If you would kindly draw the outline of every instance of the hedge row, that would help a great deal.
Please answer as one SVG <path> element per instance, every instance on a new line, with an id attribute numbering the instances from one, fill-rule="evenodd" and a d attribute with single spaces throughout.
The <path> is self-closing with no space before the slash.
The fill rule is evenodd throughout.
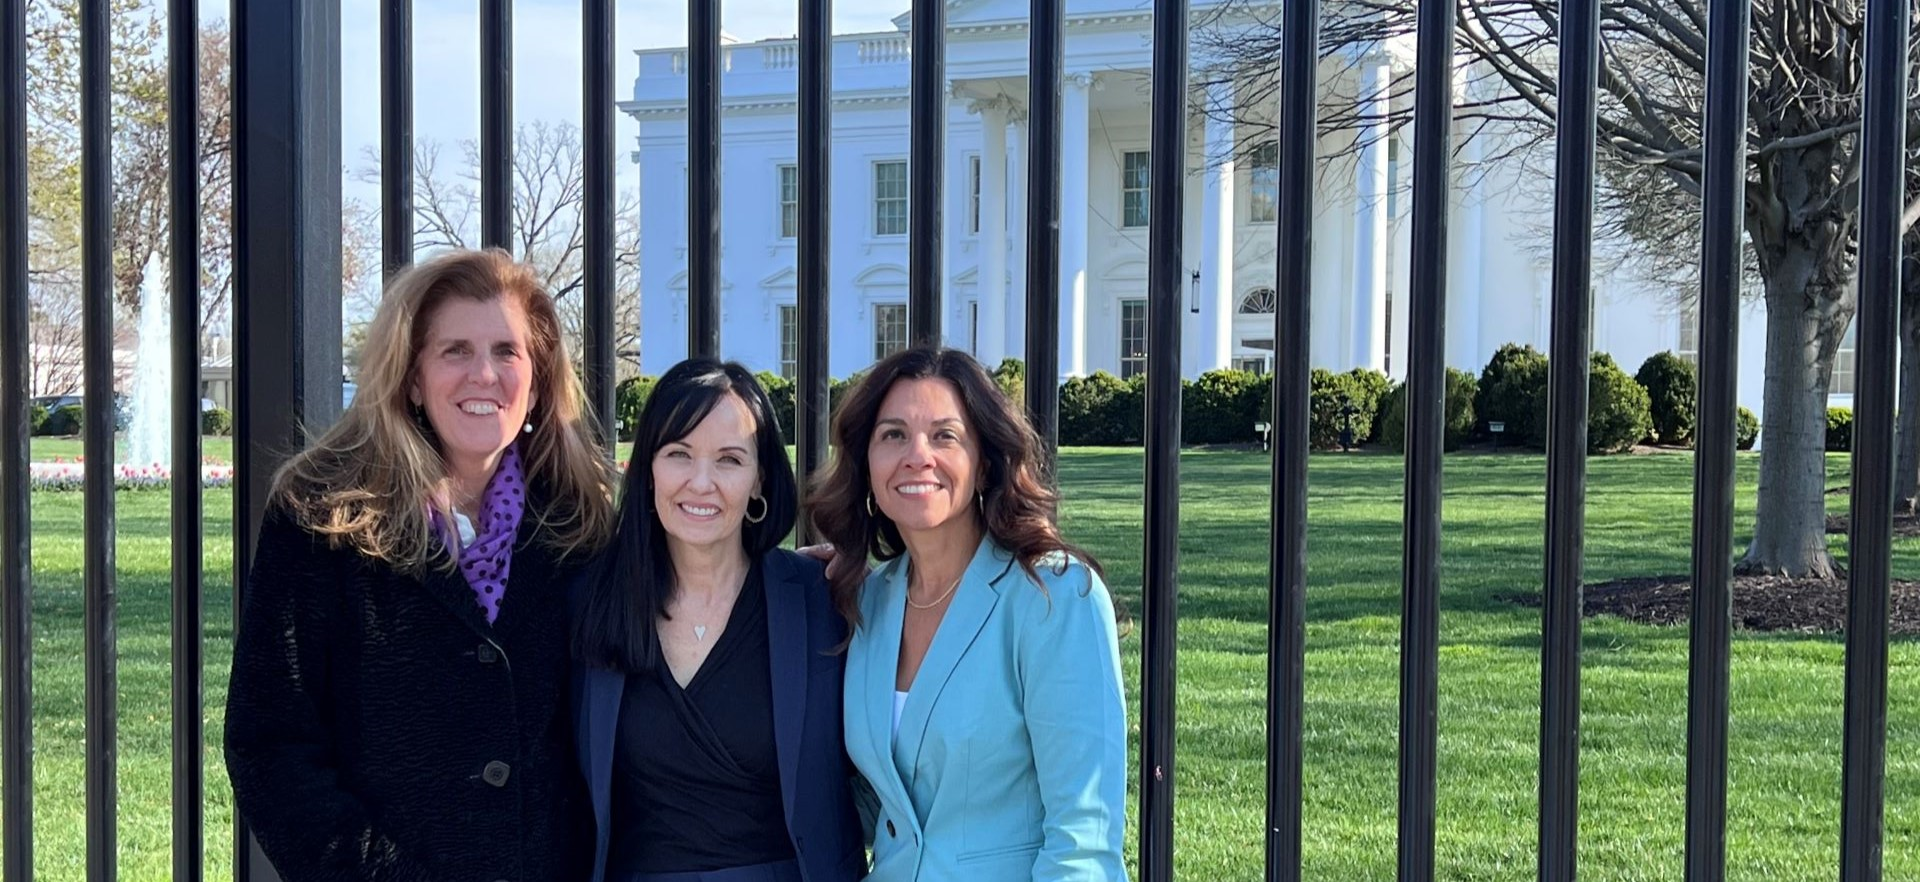
<path id="1" fill-rule="evenodd" d="M 1593 353 L 1590 363 L 1588 445 L 1590 453 L 1617 453 L 1649 439 L 1671 444 L 1692 443 L 1695 381 L 1692 364 L 1665 351 L 1648 358 L 1631 377 L 1606 353 Z M 1503 423 L 1502 442 L 1544 449 L 1547 432 L 1549 366 L 1546 356 L 1529 346 L 1507 344 L 1495 353 L 1479 376 L 1449 368 L 1446 377 L 1445 447 L 1454 451 L 1472 438 L 1490 439 L 1490 423 Z M 1376 442 L 1400 450 L 1405 436 L 1405 389 L 1381 372 L 1361 369 L 1338 373 L 1316 368 L 1309 377 L 1309 442 L 1316 450 Z M 1215 370 L 1183 383 L 1182 416 L 1183 442 L 1191 444 L 1249 443 L 1261 440 L 1255 425 L 1269 420 L 1272 412 L 1271 378 L 1241 371 Z M 1144 376 L 1124 380 L 1104 372 L 1068 379 L 1060 388 L 1059 432 L 1061 445 L 1133 445 L 1142 441 L 1145 403 Z M 639 413 L 656 380 L 644 375 L 620 383 L 616 393 L 620 440 L 629 441 Z M 783 433 L 793 438 L 795 384 L 770 372 L 757 375 L 772 399 Z M 1026 378 L 1022 362 L 1007 358 L 992 372 L 997 385 L 1016 402 L 1024 402 Z M 1759 423 L 1750 410 L 1740 408 L 1735 424 L 1739 449 L 1750 449 L 1758 438 Z M 1829 444 L 1850 445 L 1851 413 L 1837 408 L 1829 420 Z M 856 376 L 830 382 L 830 400 L 836 406 Z"/>

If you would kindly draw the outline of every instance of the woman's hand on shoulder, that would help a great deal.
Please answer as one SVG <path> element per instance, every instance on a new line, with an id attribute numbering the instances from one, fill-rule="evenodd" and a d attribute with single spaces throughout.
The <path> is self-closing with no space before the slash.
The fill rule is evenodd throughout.
<path id="1" fill-rule="evenodd" d="M 854 565 L 851 561 L 843 558 L 832 543 L 820 543 L 796 548 L 798 554 L 821 561 L 825 564 L 827 577 L 831 580 L 841 571 L 841 567 Z M 862 569 L 861 576 L 863 580 L 871 571 L 863 561 L 858 563 Z"/>

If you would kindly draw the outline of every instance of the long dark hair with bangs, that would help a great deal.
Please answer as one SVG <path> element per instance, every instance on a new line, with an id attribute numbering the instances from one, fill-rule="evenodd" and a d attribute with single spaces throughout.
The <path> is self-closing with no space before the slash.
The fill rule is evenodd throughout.
<path id="1" fill-rule="evenodd" d="M 783 541 L 795 525 L 799 490 L 769 396 L 742 364 L 698 356 L 678 363 L 659 379 L 640 415 L 623 486 L 615 538 L 588 570 L 586 598 L 577 611 L 574 637 L 575 655 L 589 663 L 629 672 L 651 670 L 659 651 L 655 621 L 663 616 L 677 579 L 666 542 L 667 537 L 654 506 L 652 461 L 660 448 L 686 437 L 730 394 L 743 402 L 755 421 L 755 447 L 766 514 L 758 523 L 747 521 L 742 524 L 742 546 L 750 561 L 757 561 Z"/>
<path id="2" fill-rule="evenodd" d="M 1101 572 L 1093 556 L 1066 541 L 1055 523 L 1059 497 L 1043 478 L 1040 470 L 1041 442 L 1024 412 L 1003 394 L 983 367 L 968 353 L 944 347 L 920 346 L 900 351 L 878 362 L 846 396 L 832 420 L 833 456 L 809 501 L 809 513 L 817 530 L 842 559 L 828 573 L 836 608 L 854 628 L 860 625 L 859 594 L 864 577 L 859 561 L 894 559 L 907 551 L 897 525 L 870 503 L 869 441 L 876 427 L 880 406 L 895 383 L 904 380 L 941 378 L 957 389 L 969 431 L 977 439 L 985 471 L 979 517 L 986 535 L 1011 552 L 1028 576 L 1039 582 L 1037 567 L 1049 554 L 1064 553 Z"/>

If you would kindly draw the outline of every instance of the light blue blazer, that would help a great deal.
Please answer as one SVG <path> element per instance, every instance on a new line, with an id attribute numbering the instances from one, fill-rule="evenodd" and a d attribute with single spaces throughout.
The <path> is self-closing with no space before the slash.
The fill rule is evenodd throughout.
<path id="1" fill-rule="evenodd" d="M 1122 882 L 1127 730 L 1113 604 L 1104 582 L 1079 561 L 1041 566 L 1038 585 L 989 537 L 981 541 L 910 688 L 895 738 L 893 727 L 894 692 L 905 608 L 907 559 L 903 556 L 873 572 L 863 586 L 859 605 L 863 619 L 848 648 L 844 703 L 846 751 L 879 797 L 871 882 L 1000 882 L 1054 880 Z"/>

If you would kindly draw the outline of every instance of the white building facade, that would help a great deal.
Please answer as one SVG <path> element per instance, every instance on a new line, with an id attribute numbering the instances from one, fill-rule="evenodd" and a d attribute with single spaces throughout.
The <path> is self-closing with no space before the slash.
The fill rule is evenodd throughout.
<path id="1" fill-rule="evenodd" d="M 1150 11 L 1134 0 L 1069 0 L 1065 51 L 1059 348 L 1062 377 L 1104 371 L 1125 377 L 1144 369 L 1149 131 Z M 1028 32 L 1025 0 L 949 0 L 946 42 L 947 104 L 943 219 L 946 341 L 991 365 L 1024 352 Z M 830 374 L 843 378 L 906 343 L 909 16 L 900 16 L 897 31 L 836 36 L 832 56 Z M 722 355 L 791 377 L 796 356 L 797 180 L 797 41 L 727 42 L 722 49 Z M 1223 82 L 1195 92 L 1184 206 L 1183 375 L 1225 367 L 1267 370 L 1274 357 L 1275 255 L 1277 196 L 1275 153 L 1254 127 L 1221 121 L 1260 113 L 1199 114 L 1197 104 L 1229 109 L 1242 92 Z M 1315 368 L 1379 368 L 1399 380 L 1406 370 L 1411 131 L 1325 134 L 1316 189 L 1310 359 Z M 1457 179 L 1450 221 L 1446 361 L 1476 373 L 1500 344 L 1515 342 L 1548 349 L 1551 181 L 1517 166 Z M 686 57 L 681 48 L 641 51 L 633 98 L 620 107 L 640 123 L 636 160 L 641 170 L 643 372 L 657 375 L 686 354 Z M 1612 273 L 1594 280 L 1593 345 L 1632 372 L 1648 354 L 1670 349 L 1690 357 L 1696 348 L 1693 321 L 1671 292 Z M 1738 373 L 1740 403 L 1760 411 L 1764 318 L 1756 303 L 1743 311 Z M 1384 78 L 1396 60 L 1386 53 L 1323 67 L 1323 77 Z M 1851 337 L 1835 371 L 1836 404 L 1850 400 Z M 1464 125 L 1455 137 L 1468 164 L 1482 148 Z"/>

